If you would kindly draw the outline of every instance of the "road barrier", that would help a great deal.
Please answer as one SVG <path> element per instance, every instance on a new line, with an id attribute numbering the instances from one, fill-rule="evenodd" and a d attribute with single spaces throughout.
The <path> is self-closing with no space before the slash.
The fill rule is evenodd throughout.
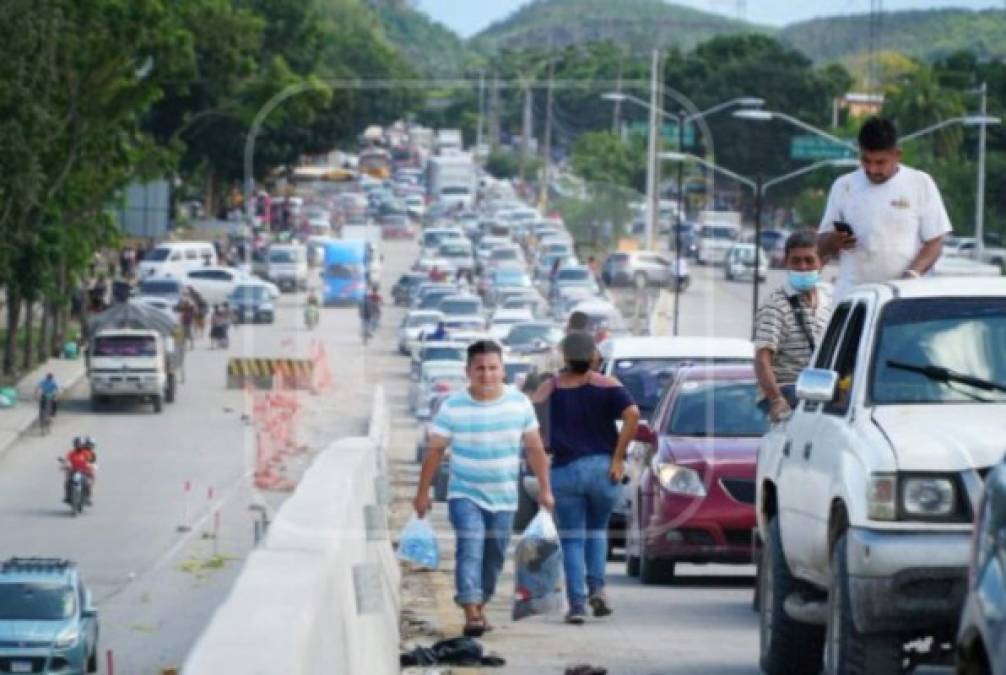
<path id="1" fill-rule="evenodd" d="M 382 390 L 377 392 L 368 436 L 338 440 L 318 455 L 293 494 L 279 510 L 262 545 L 250 555 L 227 600 L 218 609 L 188 658 L 183 671 L 187 675 L 217 675 L 221 673 L 305 675 L 398 674 L 399 571 L 387 532 L 385 476 L 380 472 L 388 436 L 387 413 Z"/>
<path id="2" fill-rule="evenodd" d="M 328 358 L 327 351 L 323 342 L 318 340 L 312 342 L 310 352 L 310 356 L 313 367 L 313 380 L 311 388 L 314 393 L 318 393 L 331 390 L 334 385 L 334 380 Z"/>
<path id="3" fill-rule="evenodd" d="M 290 389 L 312 389 L 314 384 L 314 361 L 310 359 L 266 358 L 230 358 L 227 365 L 227 387 L 232 390 L 249 386 L 259 389 L 273 389 L 275 377 L 282 378 Z"/>

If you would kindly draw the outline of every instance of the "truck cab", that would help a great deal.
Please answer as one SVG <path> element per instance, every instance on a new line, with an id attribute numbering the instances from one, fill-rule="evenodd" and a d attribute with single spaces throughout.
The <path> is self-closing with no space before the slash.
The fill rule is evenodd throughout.
<path id="1" fill-rule="evenodd" d="M 986 473 L 1002 459 L 1006 417 L 1006 279 L 931 278 L 861 286 L 838 304 L 810 364 L 797 381 L 798 407 L 786 422 L 773 426 L 760 445 L 757 472 L 758 533 L 763 543 L 758 578 L 761 625 L 761 666 L 765 673 L 817 673 L 822 669 L 835 673 L 901 673 L 906 661 L 905 644 L 932 637 L 932 647 L 917 658 L 937 657 L 940 645 L 952 643 L 965 594 L 973 521 Z"/>
<path id="2" fill-rule="evenodd" d="M 173 400 L 173 383 L 169 379 L 166 365 L 168 360 L 166 340 L 158 331 L 149 329 L 115 328 L 100 330 L 94 335 L 90 343 L 88 365 L 88 377 L 90 385 L 92 407 L 97 409 L 103 402 L 117 398 L 128 398 L 150 403 L 156 413 L 161 413 L 163 402 Z"/>

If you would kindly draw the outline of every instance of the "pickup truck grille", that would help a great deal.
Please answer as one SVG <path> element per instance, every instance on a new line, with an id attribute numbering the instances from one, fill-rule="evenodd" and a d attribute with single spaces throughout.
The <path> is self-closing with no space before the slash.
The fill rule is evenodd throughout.
<path id="1" fill-rule="evenodd" d="M 755 483 L 752 479 L 730 478 L 721 478 L 719 482 L 724 490 L 730 496 L 737 501 L 746 504 L 754 504 L 756 499 Z"/>

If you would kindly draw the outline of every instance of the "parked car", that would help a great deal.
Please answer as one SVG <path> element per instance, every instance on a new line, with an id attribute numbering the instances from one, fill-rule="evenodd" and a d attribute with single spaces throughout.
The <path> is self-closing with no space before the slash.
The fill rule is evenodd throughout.
<path id="1" fill-rule="evenodd" d="M 1003 619 L 1006 608 L 1006 463 L 1000 463 L 988 475 L 985 481 L 985 490 L 975 521 L 967 596 L 957 638 L 957 671 L 959 675 L 992 675 L 1006 672 L 1006 623 Z"/>
<path id="2" fill-rule="evenodd" d="M 673 288 L 676 282 L 681 290 L 687 289 L 690 279 L 686 260 L 682 257 L 679 273 L 674 273 L 675 260 L 671 254 L 645 251 L 611 253 L 604 261 L 601 273 L 603 282 L 608 286 L 634 285 L 638 287 L 653 286 Z"/>
<path id="3" fill-rule="evenodd" d="M 412 355 L 410 372 L 413 380 L 418 380 L 424 363 L 434 361 L 453 361 L 464 363 L 466 359 L 466 352 L 467 344 L 454 341 L 422 341 L 417 346 Z"/>
<path id="4" fill-rule="evenodd" d="M 739 243 L 733 245 L 728 252 L 724 261 L 724 276 L 728 281 L 743 280 L 754 280 L 756 250 L 754 244 L 746 243 Z M 767 278 L 769 263 L 768 255 L 762 250 L 758 255 L 758 276 L 760 281 L 765 281 Z"/>
<path id="5" fill-rule="evenodd" d="M 75 563 L 66 560 L 47 558 L 15 558 L 0 562 L 0 666 L 5 673 L 64 673 L 76 675 L 99 672 L 99 621 L 90 590 L 85 586 Z"/>
<path id="6" fill-rule="evenodd" d="M 239 269 L 227 267 L 205 267 L 187 272 L 184 284 L 193 288 L 210 305 L 219 304 L 227 300 L 237 285 L 242 284 L 257 284 L 266 287 L 273 299 L 279 297 L 280 292 L 278 286 L 274 283 L 251 276 Z"/>
<path id="7" fill-rule="evenodd" d="M 767 418 L 756 405 L 757 389 L 753 366 L 682 367 L 648 424 L 641 421 L 630 461 L 639 465 L 639 476 L 629 511 L 629 523 L 626 539 L 626 574 L 639 577 L 644 584 L 671 582 L 677 562 L 751 564 L 754 552 L 755 502 L 755 469 L 759 439 L 767 429 Z"/>
<path id="8" fill-rule="evenodd" d="M 399 351 L 403 354 L 410 355 L 423 334 L 432 332 L 439 322 L 443 321 L 443 314 L 437 310 L 410 310 L 403 318 L 399 327 L 398 336 Z"/>
<path id="9" fill-rule="evenodd" d="M 981 476 L 1002 460 L 1006 418 L 1006 280 L 991 278 L 931 278 L 860 286 L 837 305 L 812 359 L 812 366 L 799 376 L 796 388 L 800 403 L 786 424 L 773 426 L 761 443 L 758 470 L 758 524 L 763 547 L 760 561 L 761 665 L 765 673 L 817 672 L 824 658 L 827 672 L 902 673 L 906 643 L 932 638 L 931 656 L 940 657 L 940 645 L 954 643 L 966 594 L 974 511 L 982 490 Z"/>

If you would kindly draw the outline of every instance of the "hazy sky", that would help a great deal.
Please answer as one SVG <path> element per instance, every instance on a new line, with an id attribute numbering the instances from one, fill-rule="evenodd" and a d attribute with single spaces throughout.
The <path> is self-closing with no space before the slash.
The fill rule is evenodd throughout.
<path id="1" fill-rule="evenodd" d="M 419 6 L 435 19 L 445 24 L 466 38 L 497 20 L 504 18 L 530 0 L 419 0 Z M 796 21 L 829 15 L 868 12 L 870 5 L 869 0 L 807 0 L 801 3 L 790 0 L 747 0 L 747 19 L 754 22 L 779 26 Z M 1006 0 L 883 0 L 884 10 L 923 9 L 942 7 L 957 7 L 977 9 L 1006 7 Z M 736 17 L 737 0 L 678 0 L 676 3 Z"/>

